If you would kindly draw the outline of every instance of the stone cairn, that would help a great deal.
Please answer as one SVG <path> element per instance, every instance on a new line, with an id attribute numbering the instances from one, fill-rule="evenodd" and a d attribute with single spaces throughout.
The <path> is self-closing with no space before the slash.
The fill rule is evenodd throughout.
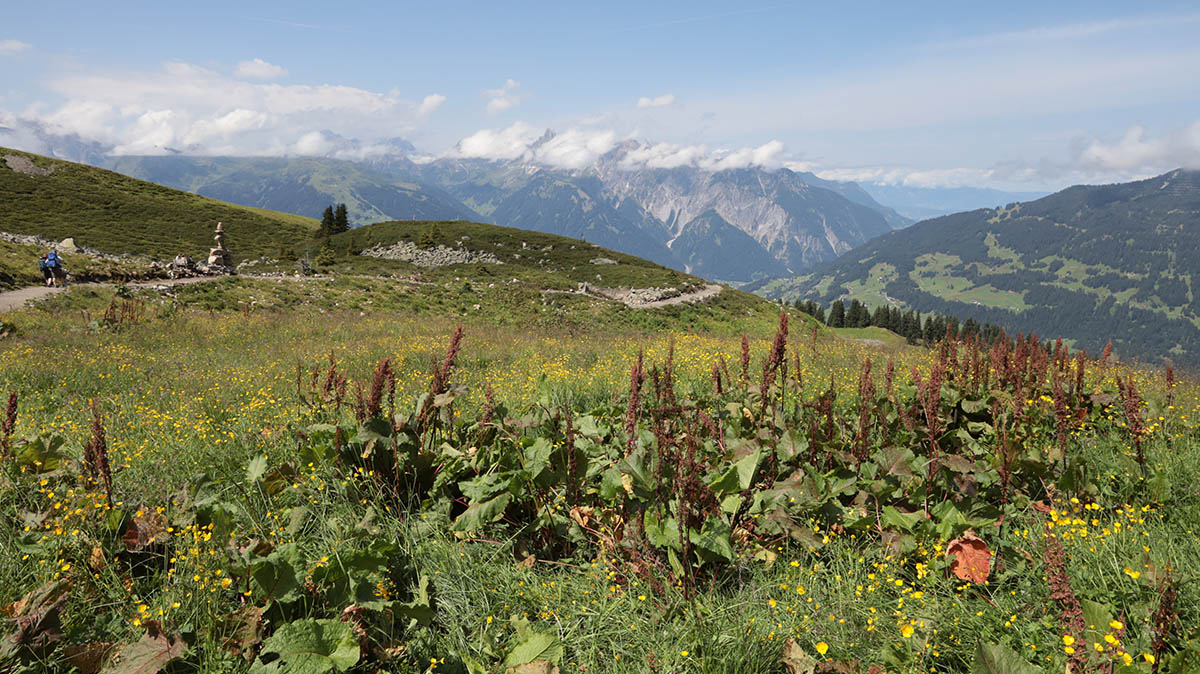
<path id="1" fill-rule="evenodd" d="M 216 227 L 214 239 L 216 246 L 210 250 L 209 256 L 207 262 L 210 267 L 216 267 L 231 271 L 235 268 L 233 255 L 232 252 L 225 247 L 225 233 L 222 222 L 218 222 Z"/>

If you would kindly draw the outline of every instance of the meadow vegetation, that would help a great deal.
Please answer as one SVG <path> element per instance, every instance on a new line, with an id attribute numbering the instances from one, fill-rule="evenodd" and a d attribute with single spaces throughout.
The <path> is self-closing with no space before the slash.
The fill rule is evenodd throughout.
<path id="1" fill-rule="evenodd" d="M 469 299 L 423 311 L 387 280 L 344 278 L 287 285 L 257 278 L 180 288 L 173 299 L 97 290 L 73 293 L 14 318 L 21 330 L 0 351 L 0 391 L 11 395 L 0 428 L 1 605 L 7 606 L 0 665 L 13 671 L 494 672 L 957 672 L 1186 672 L 1200 666 L 1197 501 L 1200 389 L 1170 372 L 1132 369 L 1023 338 L 991 347 L 947 340 L 936 351 L 843 339 L 797 315 L 768 316 L 760 307 L 724 324 L 698 306 L 670 313 L 548 308 L 539 289 L 513 284 L 488 299 L 511 293 L 516 322 L 499 321 L 509 307 L 475 310 Z M 346 305 L 352 295 L 378 304 Z"/>

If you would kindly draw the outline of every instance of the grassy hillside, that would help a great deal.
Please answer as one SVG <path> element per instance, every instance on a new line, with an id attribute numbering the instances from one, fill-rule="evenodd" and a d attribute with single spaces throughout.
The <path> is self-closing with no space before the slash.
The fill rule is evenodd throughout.
<path id="1" fill-rule="evenodd" d="M 534 231 L 466 221 L 395 221 L 365 226 L 333 237 L 329 245 L 335 252 L 358 251 L 378 245 L 390 245 L 402 241 L 416 243 L 424 249 L 438 246 L 492 254 L 503 263 L 496 265 L 455 265 L 473 268 L 479 273 L 505 276 L 517 272 L 536 274 L 555 287 L 573 286 L 582 282 L 601 287 L 664 287 L 689 288 L 704 285 L 702 279 L 632 256 L 577 239 Z M 392 260 L 376 260 L 360 257 L 353 261 L 358 268 L 412 267 Z M 457 276 L 471 271 L 461 269 L 454 272 Z"/>
<path id="2" fill-rule="evenodd" d="M 756 291 L 771 298 L 805 298 L 827 303 L 837 298 L 858 299 L 872 307 L 885 303 L 997 324 L 1015 330 L 1068 337 L 1095 354 L 1111 339 L 1120 354 L 1152 360 L 1170 356 L 1178 362 L 1200 364 L 1200 261 L 1192 252 L 1200 249 L 1200 172 L 1179 170 L 1145 181 L 1115 185 L 1074 187 L 1036 201 L 994 209 L 983 209 L 929 220 L 878 239 L 805 276 L 765 283 Z"/>
<path id="3" fill-rule="evenodd" d="M 40 235 L 56 240 L 73 237 L 76 243 L 108 252 L 126 252 L 168 258 L 181 251 L 195 258 L 205 257 L 213 243 L 212 234 L 218 221 L 223 222 L 227 233 L 227 244 L 240 259 L 277 254 L 281 244 L 307 238 L 317 223 L 307 218 L 229 204 L 130 178 L 113 172 L 0 147 L 0 231 Z M 38 168 L 51 170 L 43 174 L 16 171 L 3 158 L 9 156 L 28 159 Z"/>

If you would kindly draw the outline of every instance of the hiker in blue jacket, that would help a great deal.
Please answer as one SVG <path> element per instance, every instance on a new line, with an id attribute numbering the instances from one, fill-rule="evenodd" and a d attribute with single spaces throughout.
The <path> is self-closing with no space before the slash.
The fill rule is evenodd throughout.
<path id="1" fill-rule="evenodd" d="M 39 263 L 39 267 L 43 274 L 44 282 L 47 287 L 51 286 L 53 282 L 52 279 L 52 272 L 48 265 L 48 254 L 43 254 L 40 259 Z"/>
<path id="2" fill-rule="evenodd" d="M 45 258 L 45 264 L 50 276 L 51 283 L 56 287 L 61 287 L 65 286 L 66 280 L 66 273 L 58 253 L 56 249 L 51 249 Z"/>

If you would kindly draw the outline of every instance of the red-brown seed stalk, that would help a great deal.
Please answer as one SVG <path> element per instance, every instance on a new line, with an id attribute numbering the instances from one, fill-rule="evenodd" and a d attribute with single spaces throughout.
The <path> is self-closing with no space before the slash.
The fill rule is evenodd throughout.
<path id="1" fill-rule="evenodd" d="M 15 392 L 10 392 L 8 399 L 4 417 L 0 430 L 0 458 L 6 457 L 11 455 L 11 438 L 16 426 L 18 415 L 18 394 Z"/>
<path id="2" fill-rule="evenodd" d="M 112 505 L 112 479 L 102 413 L 97 402 L 92 398 L 91 403 L 92 419 L 91 436 L 84 448 L 84 471 L 88 477 L 98 481 L 104 489 L 108 503 Z"/>
<path id="3" fill-rule="evenodd" d="M 640 406 L 641 389 L 644 382 L 643 362 L 644 356 L 643 352 L 639 350 L 637 358 L 631 368 L 629 398 L 625 424 L 627 438 L 626 455 L 631 454 L 636 444 L 636 437 L 637 419 Z"/>

